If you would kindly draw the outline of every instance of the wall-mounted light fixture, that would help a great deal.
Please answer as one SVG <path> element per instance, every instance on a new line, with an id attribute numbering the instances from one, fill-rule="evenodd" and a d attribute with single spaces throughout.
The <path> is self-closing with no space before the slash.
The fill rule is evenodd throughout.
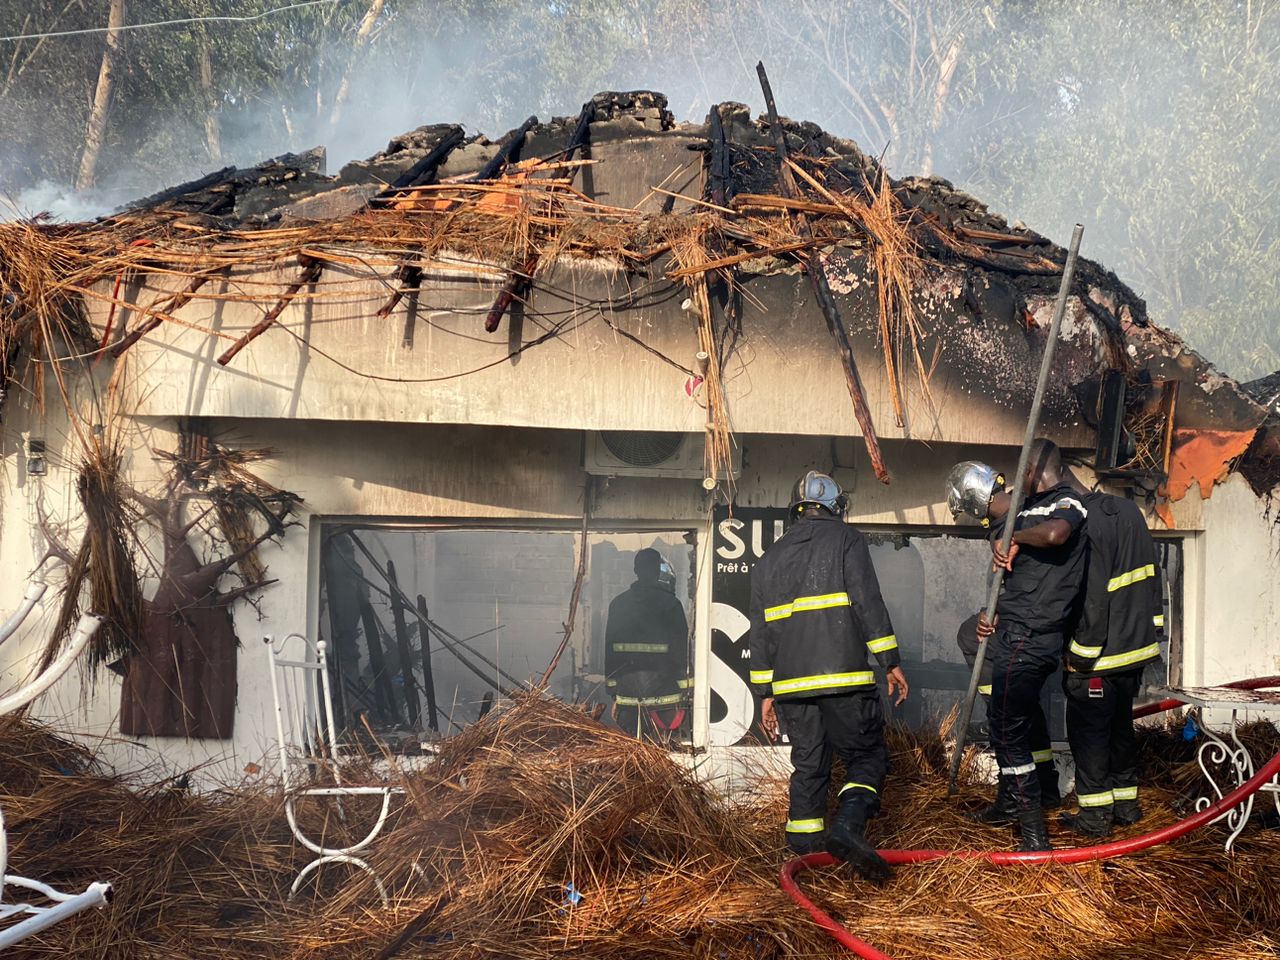
<path id="1" fill-rule="evenodd" d="M 46 446 L 45 439 L 28 437 L 26 441 L 26 471 L 29 476 L 43 476 L 47 474 Z"/>

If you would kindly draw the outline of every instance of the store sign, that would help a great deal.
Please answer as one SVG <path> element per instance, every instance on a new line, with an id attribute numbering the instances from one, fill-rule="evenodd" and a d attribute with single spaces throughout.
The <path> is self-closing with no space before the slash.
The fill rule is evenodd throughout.
<path id="1" fill-rule="evenodd" d="M 708 679 L 711 690 L 710 742 L 713 746 L 760 742 L 758 703 L 749 686 L 750 654 L 748 642 L 751 570 L 769 546 L 783 534 L 786 516 L 786 508 L 734 508 L 716 507 L 714 516 L 710 675 Z"/>

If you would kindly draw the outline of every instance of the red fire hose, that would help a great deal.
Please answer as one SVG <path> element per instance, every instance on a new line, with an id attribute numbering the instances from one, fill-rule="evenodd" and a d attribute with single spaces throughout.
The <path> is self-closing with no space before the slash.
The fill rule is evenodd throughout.
<path id="1" fill-rule="evenodd" d="M 1000 866 L 1041 864 L 1047 862 L 1071 864 L 1123 856 L 1177 839 L 1209 823 L 1247 798 L 1280 773 L 1280 751 L 1249 780 L 1202 811 L 1166 827 L 1141 836 L 1092 846 L 1033 852 L 963 850 L 881 850 L 880 854 L 891 865 L 913 864 L 947 858 L 985 861 Z M 855 936 L 831 918 L 803 894 L 795 878 L 806 869 L 836 865 L 838 861 L 828 853 L 806 855 L 790 861 L 783 866 L 780 875 L 781 888 L 839 943 L 864 960 L 893 960 L 888 955 Z M 1235 689 L 1259 689 L 1280 686 L 1280 677 L 1274 676 L 1225 684 Z M 1159 703 L 1138 708 L 1133 712 L 1136 718 L 1187 705 L 1181 701 L 1166 700 Z"/>

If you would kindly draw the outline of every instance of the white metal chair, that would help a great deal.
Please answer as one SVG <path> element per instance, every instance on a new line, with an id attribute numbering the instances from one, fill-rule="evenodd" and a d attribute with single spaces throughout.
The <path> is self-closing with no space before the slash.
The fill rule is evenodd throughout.
<path id="1" fill-rule="evenodd" d="M 403 794 L 403 789 L 389 785 L 361 786 L 343 784 L 342 762 L 335 725 L 326 643 L 293 633 L 277 643 L 272 636 L 263 637 L 268 654 L 287 821 L 298 843 L 318 855 L 297 874 L 288 894 L 292 900 L 306 878 L 325 864 L 344 863 L 363 871 L 371 878 L 385 907 L 389 901 L 383 881 L 360 854 L 376 840 L 388 820 L 392 798 Z M 340 847 L 328 846 L 307 836 L 299 824 L 295 808 L 298 800 L 305 797 L 335 798 L 339 817 L 346 820 L 342 797 L 381 797 L 381 806 L 373 825 L 359 842 Z M 321 771 L 328 771 L 333 785 L 313 785 Z"/>
<path id="2" fill-rule="evenodd" d="M 7 948 L 73 915 L 93 907 L 104 908 L 111 897 L 111 887 L 107 883 L 93 882 L 80 894 L 64 894 L 36 880 L 7 874 L 8 858 L 8 840 L 2 813 L 0 813 L 0 950 Z M 103 621 L 101 617 L 88 614 L 82 616 L 70 641 L 60 655 L 38 676 L 14 692 L 0 699 L 0 716 L 26 706 L 56 682 L 84 650 Z M 0 628 L 0 644 L 14 633 L 44 594 L 47 585 L 33 580 L 28 586 L 22 605 Z M 35 893 L 46 902 L 9 901 L 6 895 L 12 888 Z"/>

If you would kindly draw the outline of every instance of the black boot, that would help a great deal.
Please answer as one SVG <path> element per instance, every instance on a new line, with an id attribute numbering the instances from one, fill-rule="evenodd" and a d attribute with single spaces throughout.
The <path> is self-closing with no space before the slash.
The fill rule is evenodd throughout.
<path id="1" fill-rule="evenodd" d="M 1102 839 L 1112 834 L 1113 814 L 1111 806 L 1081 808 L 1077 813 L 1063 812 L 1059 817 L 1060 822 L 1065 829 L 1076 835 L 1092 839 Z"/>
<path id="2" fill-rule="evenodd" d="M 992 827 L 1007 827 L 1017 823 L 1017 804 L 1014 796 L 1012 779 L 1002 775 L 999 779 L 996 797 L 992 805 L 978 811 L 968 811 L 963 814 L 969 820 Z"/>
<path id="3" fill-rule="evenodd" d="M 824 830 L 813 833 L 786 832 L 786 839 L 787 845 L 791 852 L 799 856 L 822 852 L 826 851 L 826 834 Z"/>
<path id="4" fill-rule="evenodd" d="M 1036 806 L 1019 811 L 1017 817 L 1021 832 L 1021 843 L 1017 849 L 1020 852 L 1044 851 L 1052 849 L 1048 840 L 1047 831 L 1042 808 Z"/>
<path id="5" fill-rule="evenodd" d="M 888 879 L 891 872 L 889 866 L 865 837 L 866 824 L 872 812 L 873 800 L 860 790 L 849 790 L 841 797 L 839 808 L 828 832 L 826 849 L 836 859 L 848 862 L 855 871 L 864 878 L 875 883 L 882 883 Z"/>
<path id="6" fill-rule="evenodd" d="M 1113 808 L 1113 815 L 1114 823 L 1119 826 L 1129 826 L 1139 822 L 1143 819 L 1144 813 L 1137 799 L 1133 800 L 1115 801 Z"/>

